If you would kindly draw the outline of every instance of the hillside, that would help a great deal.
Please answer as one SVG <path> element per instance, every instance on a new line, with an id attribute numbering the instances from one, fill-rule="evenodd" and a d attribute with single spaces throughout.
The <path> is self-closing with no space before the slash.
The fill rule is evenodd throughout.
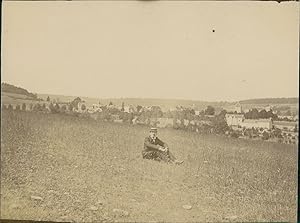
<path id="1" fill-rule="evenodd" d="M 22 98 L 24 98 L 24 96 L 31 98 L 34 100 L 38 100 L 37 94 L 32 93 L 25 89 L 20 87 L 17 87 L 13 85 L 6 83 L 2 83 L 1 86 L 1 91 L 3 92 L 15 94 L 19 95 L 23 95 L 19 97 Z"/>
<path id="2" fill-rule="evenodd" d="M 240 104 L 298 104 L 299 102 L 299 98 L 263 98 L 259 99 L 252 99 L 244 100 L 240 101 Z"/>

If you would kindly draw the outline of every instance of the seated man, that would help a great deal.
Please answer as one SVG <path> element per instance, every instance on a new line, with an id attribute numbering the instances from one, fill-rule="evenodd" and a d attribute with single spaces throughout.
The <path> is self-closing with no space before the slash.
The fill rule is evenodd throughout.
<path id="1" fill-rule="evenodd" d="M 145 138 L 144 145 L 144 149 L 142 153 L 144 159 L 152 159 L 160 161 L 164 161 L 170 163 L 180 164 L 184 162 L 182 161 L 178 161 L 172 154 L 169 150 L 168 145 L 160 140 L 157 136 L 157 129 L 155 128 L 151 128 L 150 130 L 150 134 L 149 136 Z"/>

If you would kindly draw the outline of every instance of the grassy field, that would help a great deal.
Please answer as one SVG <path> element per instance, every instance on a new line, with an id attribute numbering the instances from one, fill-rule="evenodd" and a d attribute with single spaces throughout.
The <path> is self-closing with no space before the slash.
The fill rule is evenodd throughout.
<path id="1" fill-rule="evenodd" d="M 159 136 L 168 143 L 174 154 L 185 161 L 183 165 L 177 166 L 141 159 L 144 138 L 148 133 L 148 127 L 98 122 L 69 116 L 2 111 L 1 156 L 1 218 L 61 221 L 90 222 L 134 221 L 143 222 L 163 221 L 170 222 L 191 222 L 208 221 L 212 222 L 271 221 L 296 221 L 297 167 L 297 146 L 267 142 L 235 139 L 214 135 L 206 135 L 169 129 L 159 130 Z M 183 209 L 183 205 L 193 206 L 190 210 Z"/>

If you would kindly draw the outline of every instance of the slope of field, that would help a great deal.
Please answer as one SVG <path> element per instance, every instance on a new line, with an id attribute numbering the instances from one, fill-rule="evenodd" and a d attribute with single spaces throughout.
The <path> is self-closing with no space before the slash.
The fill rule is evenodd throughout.
<path id="1" fill-rule="evenodd" d="M 27 91 L 26 89 L 19 87 L 17 87 L 13 85 L 6 83 L 1 83 L 1 92 L 12 93 L 17 95 L 21 95 L 29 97 L 27 98 L 37 99 L 36 95 Z"/>
<path id="2" fill-rule="evenodd" d="M 235 139 L 212 135 L 201 135 L 194 133 L 165 129 L 160 130 L 160 137 L 167 141 L 174 154 L 185 161 L 183 165 L 177 166 L 141 159 L 141 153 L 144 138 L 148 133 L 148 128 L 141 126 L 133 126 L 99 122 L 67 116 L 2 111 L 1 160 L 1 218 L 61 221 L 92 222 L 111 221 L 141 222 L 160 221 L 175 222 L 266 221 L 296 221 L 297 147 L 293 145 Z M 182 205 L 192 205 L 190 210 L 184 209 Z"/>
<path id="3" fill-rule="evenodd" d="M 9 104 L 14 105 L 22 105 L 24 102 L 27 105 L 32 104 L 41 103 L 40 101 L 36 99 L 23 94 L 19 94 L 6 92 L 1 92 L 1 103 L 7 105 Z"/>

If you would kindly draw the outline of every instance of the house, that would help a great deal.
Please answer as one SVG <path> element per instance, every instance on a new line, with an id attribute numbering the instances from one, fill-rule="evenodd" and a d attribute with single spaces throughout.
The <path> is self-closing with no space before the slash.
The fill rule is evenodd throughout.
<path id="1" fill-rule="evenodd" d="M 272 107 L 269 105 L 264 108 L 266 112 L 267 111 L 268 112 L 272 110 Z"/>
<path id="2" fill-rule="evenodd" d="M 188 123 L 191 125 L 196 125 L 196 121 L 194 120 L 192 120 Z"/>
<path id="3" fill-rule="evenodd" d="M 101 104 L 93 104 L 91 108 L 89 109 L 92 110 L 95 112 L 99 111 L 100 113 L 102 111 Z"/>
<path id="4" fill-rule="evenodd" d="M 139 124 L 138 117 L 139 116 L 135 116 L 132 120 L 132 124 L 134 125 Z"/>
<path id="5" fill-rule="evenodd" d="M 184 107 L 182 106 L 176 106 L 176 111 L 184 111 Z"/>
<path id="6" fill-rule="evenodd" d="M 238 102 L 235 106 L 234 111 L 240 114 L 243 113 L 242 105 L 239 103 Z"/>
<path id="7" fill-rule="evenodd" d="M 132 105 L 130 105 L 129 108 L 129 113 L 133 113 L 137 111 L 136 107 L 135 107 Z"/>
<path id="8" fill-rule="evenodd" d="M 245 127 L 246 129 L 255 128 L 271 129 L 273 128 L 273 124 L 272 119 L 244 119 L 240 124 L 241 127 Z"/>
<path id="9" fill-rule="evenodd" d="M 227 125 L 235 128 L 238 127 L 243 127 L 248 129 L 253 128 L 259 128 L 268 129 L 272 129 L 273 125 L 273 123 L 271 119 L 245 119 L 244 115 L 242 114 L 226 114 L 225 116 L 227 124 Z"/>
<path id="10" fill-rule="evenodd" d="M 189 120 L 185 119 L 183 121 L 184 126 L 187 127 L 189 124 Z"/>
<path id="11" fill-rule="evenodd" d="M 140 111 L 141 112 L 151 111 L 151 106 L 146 106 L 148 107 L 144 106 L 146 107 L 142 107 Z"/>
<path id="12" fill-rule="evenodd" d="M 239 102 L 237 103 L 236 104 L 226 108 L 226 109 L 228 112 L 241 114 L 243 113 L 243 109 L 241 104 Z"/>
<path id="13" fill-rule="evenodd" d="M 197 110 L 195 110 L 195 115 L 199 116 L 201 113 L 201 111 Z"/>
<path id="14" fill-rule="evenodd" d="M 132 113 L 136 112 L 136 107 L 132 106 L 134 105 L 130 105 L 128 106 L 124 106 L 123 109 L 124 107 L 124 112 L 128 113 Z M 120 111 L 122 108 L 119 108 Z"/>
<path id="15" fill-rule="evenodd" d="M 293 122 L 285 121 L 274 121 L 273 123 L 275 128 L 277 128 L 282 130 L 291 131 L 295 131 L 293 130 L 298 129 L 297 122 L 291 121 Z"/>
<path id="16" fill-rule="evenodd" d="M 226 121 L 228 126 L 240 126 L 244 119 L 244 115 L 242 114 L 227 114 L 225 115 Z"/>
<path id="17" fill-rule="evenodd" d="M 116 105 L 115 105 L 111 103 L 106 106 L 108 109 L 112 109 L 117 108 Z"/>
<path id="18" fill-rule="evenodd" d="M 122 107 L 124 108 L 124 112 L 129 113 L 130 108 L 131 107 L 127 106 Z"/>
<path id="19" fill-rule="evenodd" d="M 92 106 L 87 108 L 87 111 L 91 114 L 97 112 L 102 112 L 102 109 L 100 104 L 93 104 Z"/>
<path id="20" fill-rule="evenodd" d="M 266 106 L 265 109 L 267 112 L 272 111 L 272 106 L 268 105 L 270 106 Z"/>

